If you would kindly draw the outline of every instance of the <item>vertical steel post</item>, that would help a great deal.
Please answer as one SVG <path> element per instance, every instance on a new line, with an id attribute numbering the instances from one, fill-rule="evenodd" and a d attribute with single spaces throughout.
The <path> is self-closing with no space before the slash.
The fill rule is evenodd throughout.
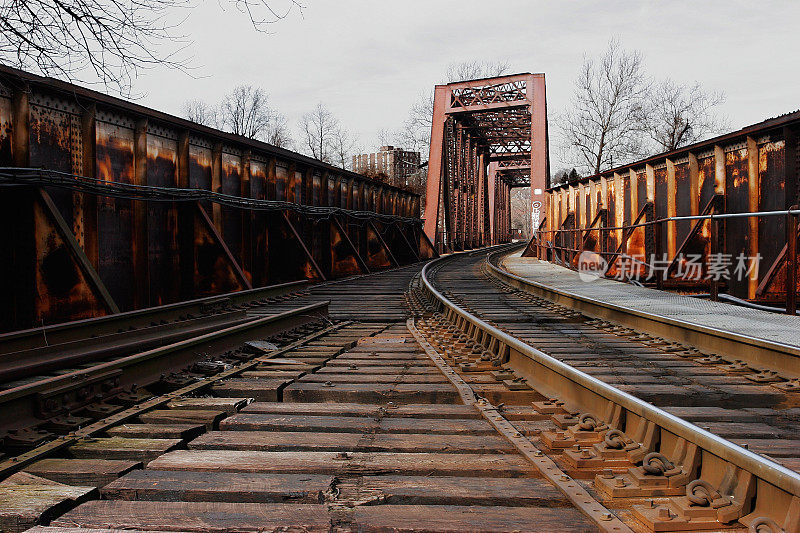
<path id="1" fill-rule="evenodd" d="M 148 215 L 146 202 L 133 200 L 133 232 L 132 247 L 133 273 L 135 289 L 133 302 L 136 308 L 148 307 L 150 302 L 149 262 L 148 243 Z M 134 169 L 133 184 L 138 185 L 147 185 L 147 160 L 148 156 L 147 137 L 148 121 L 144 119 L 136 122 L 134 133 Z M 163 288 L 157 287 L 155 291 L 159 291 Z"/>
<path id="2" fill-rule="evenodd" d="M 443 170 L 443 148 L 446 101 L 450 91 L 447 86 L 440 85 L 435 87 L 431 135 L 426 192 L 426 202 L 424 216 L 424 232 L 436 247 L 439 243 L 437 229 L 441 206 L 439 205 L 441 181 Z"/>
<path id="3" fill-rule="evenodd" d="M 488 198 L 489 228 L 489 244 L 494 245 L 498 243 L 497 228 L 496 206 L 497 180 L 497 162 L 491 162 L 488 166 L 488 188 L 487 186 Z"/>
<path id="4" fill-rule="evenodd" d="M 789 214 L 787 221 L 787 231 L 789 238 L 787 245 L 787 255 L 786 294 L 786 312 L 791 315 L 795 315 L 797 310 L 797 240 L 798 215 Z M 790 210 L 797 210 L 799 206 L 793 205 Z"/>
<path id="5" fill-rule="evenodd" d="M 530 180 L 531 202 L 540 202 L 543 206 L 545 199 L 544 195 L 548 185 L 549 163 L 547 131 L 547 120 L 545 82 L 545 74 L 533 74 L 528 77 L 526 84 L 526 96 L 530 103 L 531 121 L 531 149 Z"/>
<path id="6" fill-rule="evenodd" d="M 655 243 L 654 258 L 653 262 L 661 260 L 663 255 L 663 245 L 662 241 L 664 232 L 662 224 L 669 224 L 669 222 L 665 222 L 657 221 L 654 226 L 654 237 Z M 656 288 L 660 290 L 663 289 L 664 281 L 663 277 L 656 269 L 655 273 L 656 279 Z M 651 272 L 653 268 L 652 263 L 650 266 Z M 671 253 L 669 257 L 672 257 Z"/>
<path id="7" fill-rule="evenodd" d="M 476 201 L 478 213 L 478 246 L 486 246 L 486 221 L 485 217 L 486 205 L 486 153 L 482 150 L 478 157 L 478 173 L 476 197 Z"/>
<path id="8" fill-rule="evenodd" d="M 98 214 L 97 209 L 97 196 L 90 194 L 84 194 L 82 205 L 82 219 L 83 233 L 82 246 L 89 260 L 96 270 L 99 266 Z M 92 104 L 83 109 L 81 116 L 81 131 L 82 161 L 83 175 L 93 179 L 96 175 L 96 105 Z"/>
<path id="9" fill-rule="evenodd" d="M 760 200 L 759 187 L 760 183 L 759 174 L 759 151 L 757 141 L 752 137 L 748 136 L 746 142 L 748 158 L 747 164 L 748 174 L 748 180 L 747 184 L 748 192 L 748 208 L 750 212 L 758 212 L 760 205 Z M 747 220 L 749 237 L 748 242 L 748 255 L 755 258 L 759 253 L 759 217 L 749 217 Z M 753 300 L 756 296 L 756 292 L 758 287 L 758 279 L 751 276 L 747 279 L 748 285 L 748 298 Z"/>
<path id="10" fill-rule="evenodd" d="M 212 164 L 211 187 L 212 191 L 217 192 L 222 192 L 221 182 L 222 178 L 222 143 L 216 142 L 212 149 Z M 222 233 L 222 206 L 218 203 L 212 203 L 211 219 L 218 232 Z"/>
<path id="11" fill-rule="evenodd" d="M 711 228 L 711 255 L 719 253 L 720 220 L 716 218 L 712 218 L 710 222 Z M 719 281 L 713 278 L 710 285 L 710 296 L 712 301 L 718 301 L 719 289 Z"/>
<path id="12" fill-rule="evenodd" d="M 798 144 L 796 135 L 793 129 L 788 126 L 784 128 L 784 179 L 785 205 L 791 210 L 798 209 L 798 199 L 797 152 Z M 787 298 L 787 313 L 795 315 L 797 306 L 797 237 L 798 215 L 790 215 L 786 225 L 787 251 L 787 274 L 786 278 Z"/>
<path id="13" fill-rule="evenodd" d="M 249 210 L 242 210 L 240 216 L 242 220 L 241 233 L 239 237 L 241 241 L 241 266 L 245 274 L 253 285 L 254 282 L 253 273 L 254 269 L 253 252 L 254 234 L 253 236 L 254 216 L 254 212 Z M 252 198 L 251 179 L 251 165 L 252 153 L 249 149 L 242 154 L 241 161 L 241 170 L 240 191 L 241 197 Z"/>
<path id="14" fill-rule="evenodd" d="M 193 298 L 195 294 L 194 271 L 195 260 L 194 233 L 194 224 L 197 208 L 195 202 L 179 202 L 177 206 L 178 212 L 178 243 L 179 255 L 178 259 L 179 271 L 179 293 L 182 299 L 187 300 Z M 177 145 L 177 179 L 178 187 L 189 188 L 189 170 L 190 158 L 189 145 L 190 135 L 187 129 L 180 133 Z"/>

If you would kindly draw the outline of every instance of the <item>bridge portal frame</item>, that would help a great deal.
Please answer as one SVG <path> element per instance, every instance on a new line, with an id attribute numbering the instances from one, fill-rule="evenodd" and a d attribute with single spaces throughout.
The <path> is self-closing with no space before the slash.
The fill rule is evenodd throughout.
<path id="1" fill-rule="evenodd" d="M 512 75 L 458 82 L 435 87 L 426 197 L 424 232 L 439 251 L 467 249 L 506 242 L 511 239 L 511 190 L 515 187 L 531 186 L 532 226 L 537 228 L 549 180 L 549 164 L 545 80 L 544 74 L 521 73 Z"/>

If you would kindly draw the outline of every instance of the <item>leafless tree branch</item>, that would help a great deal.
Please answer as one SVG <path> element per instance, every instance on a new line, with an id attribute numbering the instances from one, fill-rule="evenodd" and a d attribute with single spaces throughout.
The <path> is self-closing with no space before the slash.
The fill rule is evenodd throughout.
<path id="1" fill-rule="evenodd" d="M 342 127 L 339 120 L 320 102 L 312 111 L 302 116 L 300 123 L 301 144 L 308 155 L 330 164 L 338 165 L 345 169 L 349 168 L 352 163 L 352 156 L 357 145 L 356 141 L 348 131 Z"/>
<path id="2" fill-rule="evenodd" d="M 188 100 L 182 105 L 181 112 L 185 118 L 195 123 L 215 128 L 219 128 L 218 113 L 216 108 L 199 99 Z"/>
<path id="3" fill-rule="evenodd" d="M 184 117 L 197 123 L 222 129 L 248 138 L 260 140 L 286 149 L 292 145 L 292 141 L 285 116 L 272 109 L 269 105 L 268 95 L 263 89 L 248 85 L 240 85 L 224 96 L 221 103 L 215 107 L 199 100 L 190 100 L 185 102 L 182 108 Z"/>
<path id="4" fill-rule="evenodd" d="M 0 61 L 24 70 L 35 71 L 43 75 L 86 84 L 100 84 L 129 97 L 132 81 L 143 70 L 158 65 L 186 71 L 190 69 L 190 57 L 187 53 L 192 41 L 178 31 L 193 6 L 192 0 L 0 0 Z M 255 30 L 263 31 L 265 26 L 279 21 L 295 10 L 302 12 L 303 6 L 296 0 L 225 0 L 247 14 Z M 286 2 L 286 7 L 280 10 L 272 6 L 277 2 Z"/>
<path id="5" fill-rule="evenodd" d="M 651 84 L 644 72 L 642 55 L 638 52 L 623 50 L 616 39 L 612 39 L 602 56 L 597 60 L 585 58 L 576 81 L 570 110 L 560 116 L 559 124 L 563 137 L 588 171 L 596 173 L 615 164 L 619 164 L 643 155 L 641 137 L 645 112 L 642 106 Z"/>
<path id="6" fill-rule="evenodd" d="M 717 115 L 715 109 L 725 101 L 725 95 L 720 92 L 705 92 L 697 82 L 690 85 L 678 84 L 669 78 L 654 87 L 648 98 L 646 118 L 646 131 L 655 144 L 658 151 L 670 151 L 699 141 L 726 130 L 730 127 L 726 119 Z"/>

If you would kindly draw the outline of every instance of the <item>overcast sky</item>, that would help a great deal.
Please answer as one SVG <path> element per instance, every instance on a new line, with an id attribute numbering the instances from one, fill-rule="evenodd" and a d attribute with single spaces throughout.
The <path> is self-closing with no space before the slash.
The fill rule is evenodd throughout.
<path id="1" fill-rule="evenodd" d="M 143 96 L 138 102 L 169 113 L 180 114 L 181 104 L 189 97 L 215 102 L 236 84 L 245 83 L 266 88 L 273 106 L 286 115 L 296 136 L 298 118 L 320 101 L 330 108 L 367 149 L 378 145 L 377 131 L 401 126 L 414 99 L 440 81 L 450 63 L 471 60 L 506 60 L 514 72 L 545 72 L 550 114 L 567 106 L 575 77 L 584 55 L 598 56 L 611 37 L 617 36 L 625 48 L 643 51 L 647 72 L 655 77 L 669 76 L 680 82 L 699 82 L 707 89 L 725 91 L 727 98 L 723 111 L 735 129 L 800 107 L 800 31 L 800 2 L 788 1 L 584 1 L 484 1 L 404 0 L 399 2 L 374 0 L 300 0 L 306 8 L 273 25 L 271 35 L 254 31 L 246 18 L 220 0 L 199 1 L 181 29 L 192 38 L 196 79 L 178 71 L 155 69 L 142 72 L 132 89 Z M 288 4 L 287 0 L 269 0 L 279 10 Z"/>

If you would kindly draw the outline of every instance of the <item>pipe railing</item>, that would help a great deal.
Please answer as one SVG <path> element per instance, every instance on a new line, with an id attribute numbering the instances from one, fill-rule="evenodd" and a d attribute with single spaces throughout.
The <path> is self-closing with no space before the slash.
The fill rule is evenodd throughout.
<path id="1" fill-rule="evenodd" d="M 696 221 L 710 221 L 710 232 L 711 254 L 719 254 L 720 223 L 730 219 L 742 219 L 776 217 L 786 217 L 787 238 L 785 259 L 787 266 L 787 275 L 785 279 L 786 301 L 786 313 L 793 315 L 797 313 L 797 270 L 798 260 L 797 243 L 798 217 L 800 217 L 800 208 L 793 206 L 784 210 L 746 212 L 664 217 L 622 226 L 595 226 L 583 228 L 560 228 L 552 230 L 539 229 L 533 235 L 529 248 L 534 250 L 537 258 L 547 258 L 549 251 L 555 261 L 571 267 L 575 258 L 585 251 L 594 251 L 605 259 L 611 259 L 609 266 L 613 265 L 618 257 L 627 255 L 628 242 L 636 230 L 642 228 L 646 230 L 653 228 L 654 253 L 650 255 L 659 258 L 663 257 L 663 240 L 665 225 Z M 664 276 L 655 276 L 656 287 L 662 290 L 665 279 L 678 260 L 679 256 L 676 249 L 676 257 L 668 258 L 669 264 Z M 717 301 L 721 284 L 719 279 L 713 278 L 709 280 L 711 298 Z M 614 250 L 607 249 L 607 236 L 613 232 L 619 233 L 620 238 Z M 587 250 L 583 244 L 596 232 L 599 250 Z M 651 271 L 652 265 L 647 262 L 645 253 L 645 260 L 636 261 Z"/>

